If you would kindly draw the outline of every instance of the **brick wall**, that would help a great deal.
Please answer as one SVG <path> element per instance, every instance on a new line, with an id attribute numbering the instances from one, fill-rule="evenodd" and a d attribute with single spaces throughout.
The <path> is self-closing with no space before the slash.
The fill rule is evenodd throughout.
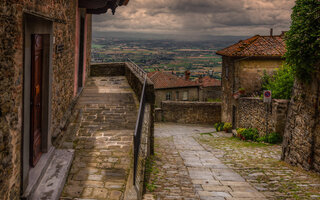
<path id="1" fill-rule="evenodd" d="M 194 102 L 169 101 L 162 102 L 161 110 L 157 110 L 157 114 L 156 119 L 160 119 L 165 122 L 170 122 L 190 124 L 213 124 L 221 121 L 221 103 Z M 161 116 L 160 118 L 159 113 Z"/>
<path id="2" fill-rule="evenodd" d="M 296 81 L 294 85 L 294 92 L 290 104 L 288 114 L 288 119 L 284 136 L 282 159 L 291 164 L 302 167 L 308 170 L 314 170 L 320 173 L 320 125 L 319 121 L 320 117 L 319 111 L 320 97 L 320 73 L 317 73 L 313 78 L 310 84 L 307 84 Z"/>
<path id="3" fill-rule="evenodd" d="M 239 99 L 237 103 L 236 124 L 236 128 L 257 128 L 262 136 L 267 132 L 267 118 L 268 120 L 268 132 L 277 132 L 283 135 L 285 129 L 286 117 L 288 108 L 289 100 L 273 100 L 271 106 L 267 109 L 266 105 L 261 98 L 257 98 L 244 97 Z"/>

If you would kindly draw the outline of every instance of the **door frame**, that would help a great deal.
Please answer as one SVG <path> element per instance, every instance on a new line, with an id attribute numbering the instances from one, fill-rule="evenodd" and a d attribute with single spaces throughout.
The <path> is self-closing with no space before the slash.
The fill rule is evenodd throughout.
<path id="1" fill-rule="evenodd" d="M 31 62 L 31 34 L 44 34 L 43 49 L 43 58 L 42 81 L 41 119 L 42 134 L 41 143 L 41 150 L 45 155 L 51 148 L 51 110 L 52 72 L 53 37 L 53 21 L 30 13 L 24 13 L 23 17 L 24 35 L 24 50 L 23 87 L 23 109 L 22 132 L 22 137 L 21 160 L 22 165 L 21 170 L 21 191 L 22 195 L 26 191 L 31 179 L 33 179 L 41 174 L 43 166 L 36 165 L 33 169 L 30 164 L 30 158 L 31 154 L 30 150 L 31 128 L 31 122 L 30 118 L 31 114 L 30 106 L 31 102 L 31 83 L 32 79 L 31 77 L 32 73 Z M 42 154 L 39 163 L 44 156 Z"/>

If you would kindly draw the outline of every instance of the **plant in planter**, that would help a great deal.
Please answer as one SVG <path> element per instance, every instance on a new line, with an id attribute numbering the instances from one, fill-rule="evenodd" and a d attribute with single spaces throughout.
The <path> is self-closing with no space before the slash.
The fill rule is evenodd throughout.
<path id="1" fill-rule="evenodd" d="M 243 88 L 239 88 L 238 91 L 240 95 L 244 95 L 245 93 L 245 89 Z"/>
<path id="2" fill-rule="evenodd" d="M 231 133 L 232 129 L 232 124 L 230 123 L 225 123 L 223 127 L 224 131 L 228 133 Z"/>

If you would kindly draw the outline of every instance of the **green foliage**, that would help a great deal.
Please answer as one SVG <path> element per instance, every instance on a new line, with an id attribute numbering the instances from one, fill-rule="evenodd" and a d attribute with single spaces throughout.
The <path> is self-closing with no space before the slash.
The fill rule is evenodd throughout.
<path id="1" fill-rule="evenodd" d="M 259 137 L 259 133 L 257 129 L 256 129 L 248 128 L 250 129 L 246 129 L 241 133 L 243 134 L 241 134 L 244 139 L 247 140 L 256 141 Z"/>
<path id="2" fill-rule="evenodd" d="M 223 127 L 223 131 L 224 129 L 227 133 L 228 130 L 232 129 L 232 124 L 230 123 L 225 123 Z"/>
<path id="3" fill-rule="evenodd" d="M 293 67 L 296 76 L 302 81 L 309 82 L 311 79 L 312 73 L 317 70 L 315 66 L 320 60 L 320 6 L 320 0 L 297 0 L 295 5 L 291 16 L 292 22 L 290 29 L 286 34 L 286 42 L 287 52 L 285 56 L 288 64 Z"/>
<path id="4" fill-rule="evenodd" d="M 215 99 L 209 98 L 208 97 L 207 102 L 221 102 L 222 100 L 218 98 Z"/>
<path id="5" fill-rule="evenodd" d="M 273 144 L 277 144 L 282 142 L 282 137 L 279 133 L 273 132 L 269 134 L 268 134 L 265 136 L 263 136 L 257 139 L 258 142 L 264 142 Z"/>
<path id="6" fill-rule="evenodd" d="M 156 154 L 147 158 L 146 163 L 146 169 L 145 173 L 144 182 L 146 188 L 149 192 L 153 192 L 157 187 L 156 184 L 158 180 L 159 169 L 155 167 Z M 151 176 L 153 176 L 153 177 L 151 180 Z"/>
<path id="7" fill-rule="evenodd" d="M 281 67 L 276 71 L 275 71 L 273 75 L 269 75 L 265 72 L 264 71 L 264 76 L 262 78 L 262 89 L 265 90 L 271 90 L 272 94 L 272 98 L 277 99 L 289 99 L 291 98 L 292 90 L 294 82 L 294 74 L 292 68 L 287 65 L 285 65 Z"/>
<path id="8" fill-rule="evenodd" d="M 218 132 L 224 130 L 223 127 L 224 129 L 224 122 L 219 122 L 221 123 L 216 123 L 214 126 L 217 132 L 218 130 Z"/>

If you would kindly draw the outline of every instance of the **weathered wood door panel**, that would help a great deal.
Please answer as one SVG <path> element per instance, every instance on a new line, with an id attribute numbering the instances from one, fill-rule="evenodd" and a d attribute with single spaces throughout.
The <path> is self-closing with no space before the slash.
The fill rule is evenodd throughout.
<path id="1" fill-rule="evenodd" d="M 31 151 L 30 162 L 33 167 L 36 165 L 40 158 L 42 153 L 41 150 L 41 138 L 42 134 L 41 130 L 42 106 L 42 79 L 43 57 L 43 35 L 34 34 L 32 35 L 31 66 L 32 70 L 31 79 L 31 138 L 30 136 L 31 142 Z"/>

